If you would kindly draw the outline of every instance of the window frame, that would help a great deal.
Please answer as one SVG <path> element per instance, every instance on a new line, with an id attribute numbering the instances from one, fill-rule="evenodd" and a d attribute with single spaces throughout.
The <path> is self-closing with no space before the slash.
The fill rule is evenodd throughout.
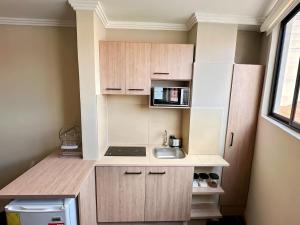
<path id="1" fill-rule="evenodd" d="M 300 4 L 298 4 L 281 22 L 278 40 L 277 50 L 275 64 L 273 77 L 271 89 L 269 105 L 268 116 L 280 123 L 294 130 L 300 134 L 300 123 L 298 123 L 294 120 L 296 112 L 300 86 L 300 59 L 299 57 L 297 76 L 294 91 L 292 106 L 290 118 L 287 118 L 273 111 L 275 103 L 276 98 L 276 94 L 278 86 L 279 77 L 280 73 L 283 47 L 285 38 L 286 28 L 287 23 L 298 13 L 300 12 Z"/>

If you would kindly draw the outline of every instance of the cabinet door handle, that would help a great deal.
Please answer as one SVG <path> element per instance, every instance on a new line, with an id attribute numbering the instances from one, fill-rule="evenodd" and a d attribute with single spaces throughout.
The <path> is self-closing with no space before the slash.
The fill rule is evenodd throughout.
<path id="1" fill-rule="evenodd" d="M 144 89 L 140 89 L 130 88 L 127 90 L 132 91 L 144 91 Z"/>
<path id="2" fill-rule="evenodd" d="M 137 172 L 131 172 L 125 171 L 125 173 L 123 174 L 128 175 L 138 175 L 143 173 L 141 171 Z"/>
<path id="3" fill-rule="evenodd" d="M 151 172 L 150 170 L 149 175 L 163 175 L 167 173 L 165 171 L 161 172 Z"/>
<path id="4" fill-rule="evenodd" d="M 169 75 L 171 73 L 165 72 L 155 72 L 152 74 L 157 75 Z"/>
<path id="5" fill-rule="evenodd" d="M 120 88 L 106 88 L 106 90 L 123 90 Z"/>
<path id="6" fill-rule="evenodd" d="M 235 133 L 231 132 L 231 138 L 230 145 L 228 146 L 232 147 L 233 145 L 234 138 L 234 134 Z"/>

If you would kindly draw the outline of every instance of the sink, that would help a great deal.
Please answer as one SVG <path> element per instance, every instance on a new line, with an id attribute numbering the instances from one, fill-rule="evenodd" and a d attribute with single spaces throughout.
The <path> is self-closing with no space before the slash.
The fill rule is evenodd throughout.
<path id="1" fill-rule="evenodd" d="M 185 154 L 181 148 L 178 148 L 167 147 L 163 148 L 155 148 L 153 151 L 154 156 L 159 159 L 178 159 L 185 158 Z"/>

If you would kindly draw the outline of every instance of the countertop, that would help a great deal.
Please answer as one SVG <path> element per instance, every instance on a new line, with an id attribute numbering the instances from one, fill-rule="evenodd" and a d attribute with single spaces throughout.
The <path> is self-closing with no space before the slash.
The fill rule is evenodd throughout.
<path id="1" fill-rule="evenodd" d="M 0 190 L 0 199 L 5 199 L 40 198 L 56 198 L 75 197 L 80 193 L 81 186 L 95 167 L 96 166 L 181 166 L 204 167 L 211 167 L 218 166 L 225 167 L 230 165 L 219 155 L 188 155 L 182 159 L 159 159 L 155 158 L 152 151 L 155 146 L 147 146 L 146 155 L 145 157 L 128 157 L 104 156 L 98 161 L 79 159 L 81 158 L 59 157 L 57 152 L 50 155 L 34 166 L 5 187 Z"/>
<path id="2" fill-rule="evenodd" d="M 25 198 L 45 198 L 76 197 L 80 190 L 82 182 L 83 183 L 95 166 L 95 161 L 85 160 L 78 158 L 72 158 L 68 157 L 60 158 L 56 152 L 47 157 L 2 189 L 0 191 L 0 199 Z"/>
<path id="3" fill-rule="evenodd" d="M 96 161 L 96 166 L 183 166 L 206 167 L 212 167 L 217 166 L 226 167 L 230 165 L 219 155 L 186 155 L 186 157 L 182 159 L 159 159 L 155 158 L 153 154 L 153 149 L 158 146 L 146 146 L 146 157 L 134 157 L 112 156 L 102 156 L 101 160 Z"/>

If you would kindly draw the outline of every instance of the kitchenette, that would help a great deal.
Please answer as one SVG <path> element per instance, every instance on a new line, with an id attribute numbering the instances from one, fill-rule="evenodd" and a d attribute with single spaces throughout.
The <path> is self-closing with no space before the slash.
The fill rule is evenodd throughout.
<path id="1" fill-rule="evenodd" d="M 250 178 L 251 154 L 246 157 L 240 150 L 245 148 L 251 153 L 255 136 L 255 130 L 264 69 L 262 65 L 234 64 L 234 59 L 237 46 L 238 27 L 234 24 L 193 23 L 188 32 L 169 35 L 169 31 L 148 31 L 146 38 L 141 38 L 139 30 L 121 30 L 117 34 L 110 30 L 104 28 L 93 10 L 77 10 L 77 37 L 81 111 L 82 157 L 61 157 L 58 151 L 54 152 L 5 187 L 0 190 L 0 199 L 9 200 L 6 209 L 9 225 L 41 225 L 41 214 L 45 225 L 60 225 L 133 224 L 187 224 L 192 220 L 196 220 L 200 223 L 209 219 L 217 219 L 225 215 L 242 210 L 245 206 L 244 197 L 232 198 L 233 194 L 238 193 L 244 196 L 248 189 L 234 189 L 241 179 Z M 75 10 L 81 7 L 74 1 L 69 1 Z M 236 169 L 242 164 L 245 166 L 240 170 Z M 252 111 L 244 110 L 253 107 Z"/>

